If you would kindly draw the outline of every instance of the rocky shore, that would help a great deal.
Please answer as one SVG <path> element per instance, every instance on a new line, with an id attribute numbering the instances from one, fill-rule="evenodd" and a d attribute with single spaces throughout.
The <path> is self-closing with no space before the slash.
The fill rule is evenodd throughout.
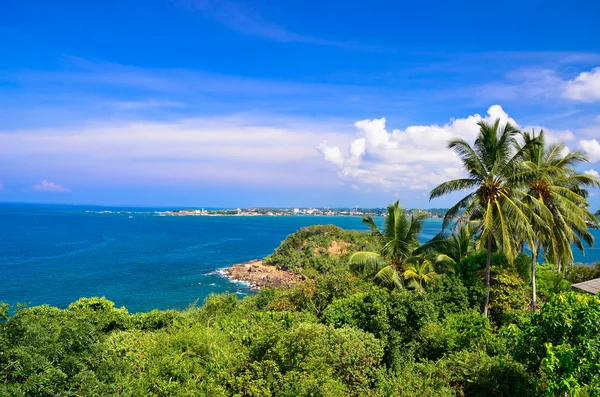
<path id="1" fill-rule="evenodd" d="M 253 260 L 241 264 L 237 264 L 223 270 L 226 276 L 233 280 L 246 282 L 256 288 L 270 287 L 275 288 L 283 287 L 288 288 L 305 279 L 303 275 L 298 274 L 279 269 L 273 266 L 264 265 L 262 260 Z"/>

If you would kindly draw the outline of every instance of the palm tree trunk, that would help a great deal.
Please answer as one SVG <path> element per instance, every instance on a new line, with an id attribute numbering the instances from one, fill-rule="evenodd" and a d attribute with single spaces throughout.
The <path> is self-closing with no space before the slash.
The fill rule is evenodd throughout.
<path id="1" fill-rule="evenodd" d="M 486 282 L 486 295 L 484 309 L 484 317 L 488 318 L 488 310 L 490 294 L 490 289 L 491 267 L 492 243 L 492 236 L 488 235 L 487 247 L 486 270 L 485 280 Z"/>
<path id="2" fill-rule="evenodd" d="M 531 267 L 532 273 L 531 272 L 532 282 L 532 310 L 534 313 L 537 309 L 536 292 L 536 271 L 538 256 L 539 248 L 539 244 L 535 243 L 535 244 L 532 250 L 532 269 Z"/>

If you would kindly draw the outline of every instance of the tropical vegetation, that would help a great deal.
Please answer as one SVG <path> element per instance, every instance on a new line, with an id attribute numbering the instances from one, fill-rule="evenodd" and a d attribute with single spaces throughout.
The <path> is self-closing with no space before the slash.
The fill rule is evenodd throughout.
<path id="1" fill-rule="evenodd" d="M 368 232 L 348 231 L 331 225 L 306 227 L 289 236 L 263 263 L 303 275 L 304 280 L 288 288 L 265 288 L 240 300 L 233 294 L 211 295 L 201 306 L 193 305 L 186 309 L 132 313 L 103 298 L 83 298 L 64 308 L 0 304 L 0 396 L 324 396 L 380 397 L 396 396 L 600 396 L 600 297 L 572 291 L 571 284 L 600 277 L 600 264 L 584 266 L 573 263 L 573 248 L 582 249 L 594 242 L 589 229 L 599 226 L 588 205 L 588 189 L 600 186 L 598 178 L 577 172 L 578 165 L 588 160 L 585 154 L 548 141 L 543 132 L 521 133 L 512 124 L 480 122 L 480 133 L 473 144 L 457 139 L 448 144 L 460 157 L 467 177 L 442 183 L 431 192 L 432 198 L 467 189 L 466 195 L 446 212 L 441 233 L 423 245 L 419 240 L 425 215 L 403 209 L 398 201 L 389 206 L 385 218 L 364 218 Z"/>
<path id="2" fill-rule="evenodd" d="M 491 259 L 494 251 L 502 252 L 511 263 L 526 243 L 532 254 L 532 309 L 537 309 L 536 284 L 536 267 L 539 255 L 543 250 L 548 260 L 557 264 L 559 272 L 562 265 L 573 262 L 572 245 L 584 250 L 583 242 L 593 246 L 593 237 L 587 229 L 598 222 L 589 210 L 587 187 L 600 187 L 600 180 L 596 177 L 577 172 L 573 166 L 588 161 L 587 155 L 578 151 L 568 151 L 563 143 L 547 144 L 543 130 L 539 133 L 522 133 L 509 123 L 503 125 L 499 118 L 493 122 L 479 121 L 480 132 L 472 146 L 463 139 L 452 139 L 447 146 L 457 153 L 462 162 L 466 177 L 445 182 L 433 189 L 430 195 L 431 199 L 454 192 L 467 190 L 471 191 L 448 211 L 444 219 L 444 227 L 457 218 L 457 228 L 467 222 L 478 224 L 476 228 L 477 248 L 486 250 L 486 296 L 483 313 L 487 318 L 491 291 L 490 285 Z"/>

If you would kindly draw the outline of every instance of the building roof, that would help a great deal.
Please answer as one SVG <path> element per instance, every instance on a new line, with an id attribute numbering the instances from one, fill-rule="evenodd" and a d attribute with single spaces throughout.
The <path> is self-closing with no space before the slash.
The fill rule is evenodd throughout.
<path id="1" fill-rule="evenodd" d="M 572 287 L 585 292 L 593 294 L 598 294 L 600 291 L 600 278 L 596 278 L 596 279 L 589 280 L 584 282 L 573 284 Z"/>

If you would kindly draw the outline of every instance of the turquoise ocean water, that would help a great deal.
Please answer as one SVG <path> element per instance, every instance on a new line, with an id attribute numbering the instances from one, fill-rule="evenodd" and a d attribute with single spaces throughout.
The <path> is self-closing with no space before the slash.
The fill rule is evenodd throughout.
<path id="1" fill-rule="evenodd" d="M 234 283 L 220 276 L 216 270 L 230 265 L 265 256 L 272 252 L 287 235 L 302 227 L 317 224 L 334 224 L 346 229 L 365 230 L 359 217 L 296 216 L 282 217 L 164 217 L 153 213 L 165 209 L 151 208 L 110 208 L 83 206 L 0 204 L 0 300 L 14 305 L 18 302 L 36 305 L 45 303 L 63 308 L 80 297 L 104 296 L 133 312 L 153 309 L 184 308 L 197 300 L 201 303 L 209 294 L 229 291 L 241 295 L 251 293 L 244 284 Z M 420 239 L 427 240 L 440 231 L 441 219 L 428 219 Z M 588 249 L 585 259 L 578 252 L 576 260 L 584 262 L 600 261 L 600 248 Z M 600 233 L 594 231 L 596 238 L 600 243 Z"/>

